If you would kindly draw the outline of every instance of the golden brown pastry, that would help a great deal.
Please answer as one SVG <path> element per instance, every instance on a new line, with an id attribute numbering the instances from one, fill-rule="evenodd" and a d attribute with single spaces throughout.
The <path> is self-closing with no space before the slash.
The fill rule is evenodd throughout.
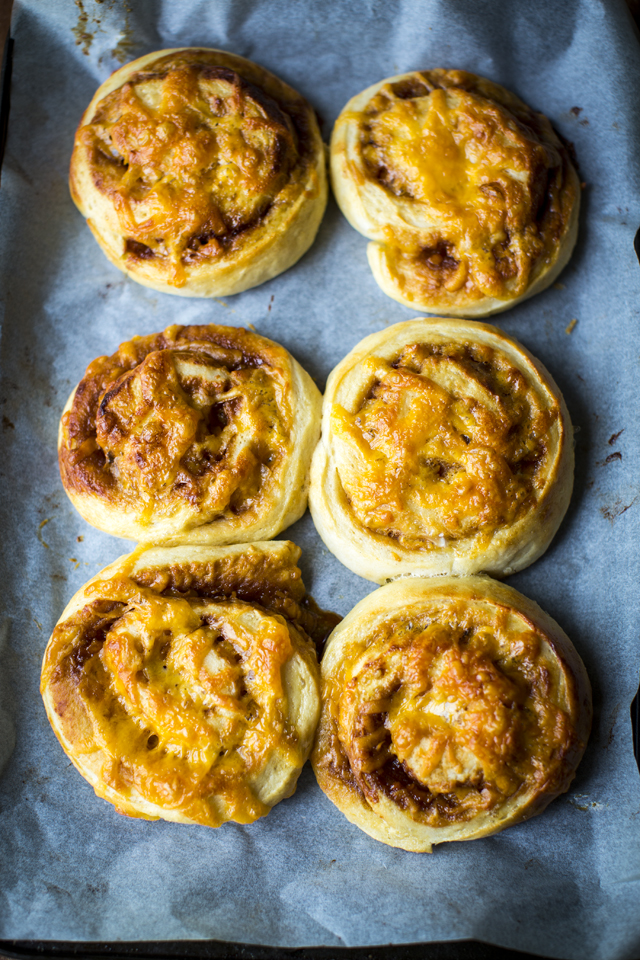
<path id="1" fill-rule="evenodd" d="M 41 689 L 48 717 L 65 752 L 98 795 L 129 816 L 215 826 L 229 820 L 247 824 L 268 813 L 271 807 L 294 792 L 298 776 L 309 753 L 319 714 L 318 666 L 312 639 L 321 640 L 340 618 L 320 611 L 306 594 L 296 563 L 301 550 L 288 541 L 223 547 L 140 548 L 105 568 L 72 598 L 53 632 L 44 656 Z"/>
<path id="2" fill-rule="evenodd" d="M 476 318 L 504 310 L 550 285 L 569 260 L 577 235 L 580 184 L 567 150 L 544 115 L 534 111 L 503 87 L 464 71 L 436 69 L 409 73 L 378 82 L 350 100 L 337 119 L 331 142 L 331 177 L 336 200 L 352 226 L 371 240 L 367 251 L 376 282 L 395 300 L 425 312 Z"/>
<path id="3" fill-rule="evenodd" d="M 253 62 L 218 49 L 183 48 L 153 52 L 120 68 L 99 88 L 83 116 L 76 135 L 70 170 L 71 195 L 108 259 L 136 281 L 166 293 L 203 297 L 233 294 L 265 282 L 292 266 L 313 243 L 326 205 L 327 191 L 324 148 L 313 108 L 295 90 Z"/>
<path id="4" fill-rule="evenodd" d="M 573 481 L 572 428 L 563 398 L 548 372 L 528 351 L 497 328 L 471 321 L 429 318 L 399 323 L 362 340 L 330 375 L 325 393 L 321 439 L 313 456 L 309 502 L 315 525 L 325 543 L 341 562 L 361 576 L 379 583 L 396 577 L 487 572 L 503 577 L 527 566 L 546 550 L 568 507 Z"/>
<path id="5" fill-rule="evenodd" d="M 156 542 L 177 538 L 181 542 L 225 543 L 269 539 L 299 518 L 306 508 L 309 462 L 319 434 L 321 395 L 310 377 L 281 345 L 241 328 L 212 325 L 174 326 L 159 334 L 135 338 L 121 345 L 114 355 L 94 360 L 67 403 L 60 423 L 59 462 L 64 488 L 81 515 L 97 528 L 121 537 Z"/>
<path id="6" fill-rule="evenodd" d="M 312 759 L 319 786 L 348 819 L 377 840 L 409 851 L 431 851 L 432 844 L 487 836 L 537 814 L 570 785 L 586 745 L 591 723 L 591 691 L 584 665 L 567 636 L 533 601 L 487 577 L 396 580 L 364 598 L 330 635 L 322 661 L 322 712 Z"/>

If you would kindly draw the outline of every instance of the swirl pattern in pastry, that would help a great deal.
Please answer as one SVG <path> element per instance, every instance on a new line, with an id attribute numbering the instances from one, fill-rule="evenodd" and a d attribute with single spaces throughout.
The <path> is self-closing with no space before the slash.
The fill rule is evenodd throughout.
<path id="1" fill-rule="evenodd" d="M 464 71 L 435 69 L 410 73 L 383 80 L 351 99 L 338 117 L 331 141 L 331 177 L 336 200 L 352 226 L 369 239 L 368 259 L 376 281 L 388 295 L 402 303 L 426 312 L 465 317 L 485 316 L 506 309 L 550 285 L 568 262 L 577 237 L 580 184 L 567 150 L 544 115 L 534 111 L 503 87 Z"/>
<path id="2" fill-rule="evenodd" d="M 59 463 L 65 491 L 84 518 L 99 529 L 126 538 L 157 542 L 175 538 L 212 543 L 244 542 L 270 538 L 299 518 L 306 508 L 309 462 L 319 434 L 321 395 L 309 376 L 283 347 L 257 334 L 238 328 L 210 325 L 174 326 L 159 334 L 135 338 L 121 345 L 114 355 L 94 360 L 67 403 L 60 424 Z"/>
<path id="3" fill-rule="evenodd" d="M 330 374 L 324 399 L 322 435 L 313 457 L 309 503 L 316 528 L 331 551 L 356 574 L 379 583 L 400 576 L 488 573 L 504 576 L 529 565 L 546 550 L 568 507 L 573 481 L 572 427 L 562 396 L 546 369 L 527 350 L 493 326 L 471 321 L 432 318 L 403 322 L 364 339 Z"/>
<path id="4" fill-rule="evenodd" d="M 71 163 L 70 182 L 71 195 L 108 259 L 135 280 L 160 291 L 187 296 L 218 296 L 236 293 L 257 285 L 290 268 L 312 244 L 326 206 L 327 190 L 324 147 L 313 109 L 301 95 L 272 74 L 248 60 L 220 50 L 185 48 L 153 52 L 118 69 L 97 91 L 78 126 Z"/>
<path id="5" fill-rule="evenodd" d="M 340 618 L 320 611 L 306 594 L 296 563 L 301 551 L 290 542 L 275 542 L 221 547 L 139 548 L 103 570 L 73 597 L 56 626 L 44 655 L 41 690 L 49 719 L 66 753 L 99 795 L 129 816 L 217 826 L 229 820 L 248 824 L 267 814 L 273 805 L 294 792 L 299 773 L 308 756 L 319 715 L 319 675 L 313 639 L 321 640 Z"/>
<path id="6" fill-rule="evenodd" d="M 406 850 L 429 852 L 434 843 L 487 836 L 541 812 L 558 794 L 567 790 L 583 753 L 591 725 L 591 690 L 583 663 L 565 633 L 538 606 L 509 587 L 484 577 L 398 580 L 377 590 L 358 604 L 329 637 L 322 661 L 322 713 L 311 760 L 321 789 L 349 820 L 377 840 Z"/>

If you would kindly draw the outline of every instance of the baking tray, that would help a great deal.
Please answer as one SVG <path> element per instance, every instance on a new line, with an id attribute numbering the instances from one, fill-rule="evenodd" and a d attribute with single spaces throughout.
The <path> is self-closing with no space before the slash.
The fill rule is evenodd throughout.
<path id="1" fill-rule="evenodd" d="M 455 941 L 436 943 L 354 948 L 303 948 L 261 947 L 253 945 L 214 941 L 184 941 L 164 942 L 81 944 L 76 943 L 24 942 L 0 941 L 1 956 L 15 960 L 36 960 L 40 958 L 50 958 L 88 960 L 179 960 L 183 958 L 208 958 L 212 960 L 523 960 L 536 955 L 473 941 Z"/>

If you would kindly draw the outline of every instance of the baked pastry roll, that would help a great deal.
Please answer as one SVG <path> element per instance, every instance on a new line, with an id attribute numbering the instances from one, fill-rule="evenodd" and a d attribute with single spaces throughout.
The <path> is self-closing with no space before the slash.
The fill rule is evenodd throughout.
<path id="1" fill-rule="evenodd" d="M 221 547 L 140 548 L 105 568 L 74 596 L 56 626 L 44 655 L 41 690 L 49 720 L 65 752 L 98 795 L 129 816 L 217 826 L 229 820 L 247 824 L 268 813 L 271 807 L 294 792 L 299 773 L 308 756 L 319 715 L 319 679 L 316 652 L 310 636 L 320 640 L 340 618 L 320 611 L 306 594 L 296 563 L 301 550 L 288 541 Z"/>
<path id="2" fill-rule="evenodd" d="M 485 577 L 396 580 L 364 598 L 330 635 L 322 661 L 322 713 L 311 761 L 320 787 L 349 820 L 375 839 L 406 850 L 430 852 L 433 843 L 484 837 L 540 813 L 558 795 L 568 789 L 584 750 L 591 725 L 591 691 L 584 664 L 560 627 L 535 604 L 511 588 Z"/>
<path id="3" fill-rule="evenodd" d="M 280 79 L 249 60 L 217 49 L 182 48 L 153 52 L 120 68 L 99 88 L 82 118 L 75 139 L 70 171 L 70 193 L 108 259 L 136 281 L 165 293 L 203 297 L 233 294 L 261 284 L 292 266 L 313 244 L 327 201 L 325 151 L 314 111 L 304 98 Z"/>
<path id="4" fill-rule="evenodd" d="M 331 141 L 331 182 L 339 205 L 352 226 L 369 239 L 368 258 L 374 277 L 385 293 L 401 303 L 429 313 L 468 317 L 485 316 L 508 308 L 550 285 L 568 262 L 577 237 L 580 184 L 568 152 L 543 114 L 535 112 L 503 87 L 464 71 L 440 69 L 408 73 L 380 81 L 350 100 L 337 119 Z"/>
<path id="5" fill-rule="evenodd" d="M 101 357 L 92 362 L 64 408 L 59 431 L 59 464 L 64 488 L 81 515 L 93 526 L 120 537 L 157 542 L 178 538 L 180 542 L 225 543 L 269 539 L 299 518 L 306 508 L 309 462 L 319 434 L 321 395 L 309 376 L 283 347 L 263 337 L 240 328 L 213 325 L 173 326 L 158 334 L 131 339 L 109 357 Z"/>
<path id="6" fill-rule="evenodd" d="M 573 480 L 572 428 L 564 400 L 548 372 L 525 348 L 491 325 L 453 319 L 420 319 L 397 324 L 366 338 L 330 373 L 324 398 L 321 440 L 313 456 L 309 505 L 318 533 L 340 561 L 360 576 L 380 583 L 396 577 L 488 572 L 498 576 L 508 575 L 532 563 L 548 546 L 568 506 Z"/>

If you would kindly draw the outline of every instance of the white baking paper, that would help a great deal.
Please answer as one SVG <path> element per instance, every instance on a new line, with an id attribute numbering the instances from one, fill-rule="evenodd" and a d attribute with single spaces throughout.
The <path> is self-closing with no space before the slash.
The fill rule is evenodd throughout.
<path id="1" fill-rule="evenodd" d="M 0 780 L 0 938 L 77 940 L 209 938 L 275 945 L 357 945 L 472 938 L 561 958 L 633 958 L 640 954 L 640 777 L 633 758 L 629 708 L 638 683 L 640 625 L 638 611 L 640 340 L 640 270 L 631 241 L 640 222 L 640 50 L 623 0 L 182 0 L 19 0 L 13 22 L 15 53 L 8 143 L 0 193 L 1 374 L 3 599 L 0 635 L 0 760 L 16 745 Z M 96 86 L 121 62 L 155 49 L 183 45 L 222 47 L 258 61 L 304 93 L 324 120 L 324 136 L 349 97 L 381 78 L 414 68 L 461 67 L 498 81 L 547 114 L 576 150 L 584 185 L 579 246 L 558 284 L 495 320 L 540 357 L 560 384 L 577 428 L 577 480 L 569 513 L 546 556 L 508 582 L 539 602 L 566 630 L 584 659 L 593 684 L 596 714 L 592 739 L 571 790 L 540 817 L 487 839 L 438 847 L 432 856 L 406 853 L 378 843 L 350 824 L 321 793 L 308 766 L 295 795 L 253 826 L 226 825 L 218 830 L 126 819 L 97 797 L 67 760 L 48 724 L 38 691 L 40 657 L 67 599 L 94 573 L 132 546 L 91 529 L 72 509 L 61 487 L 56 462 L 57 423 L 64 401 L 89 362 L 135 334 L 149 334 L 173 322 L 247 324 L 285 345 L 322 385 L 332 367 L 364 336 L 414 314 L 383 295 L 367 268 L 366 241 L 349 227 L 332 200 L 313 248 L 287 274 L 224 302 L 169 297 L 136 285 L 106 261 L 68 195 L 67 172 L 75 127 Z M 306 584 L 320 603 L 344 614 L 374 586 L 350 573 L 322 546 L 308 514 L 286 534 L 302 546 Z"/>

